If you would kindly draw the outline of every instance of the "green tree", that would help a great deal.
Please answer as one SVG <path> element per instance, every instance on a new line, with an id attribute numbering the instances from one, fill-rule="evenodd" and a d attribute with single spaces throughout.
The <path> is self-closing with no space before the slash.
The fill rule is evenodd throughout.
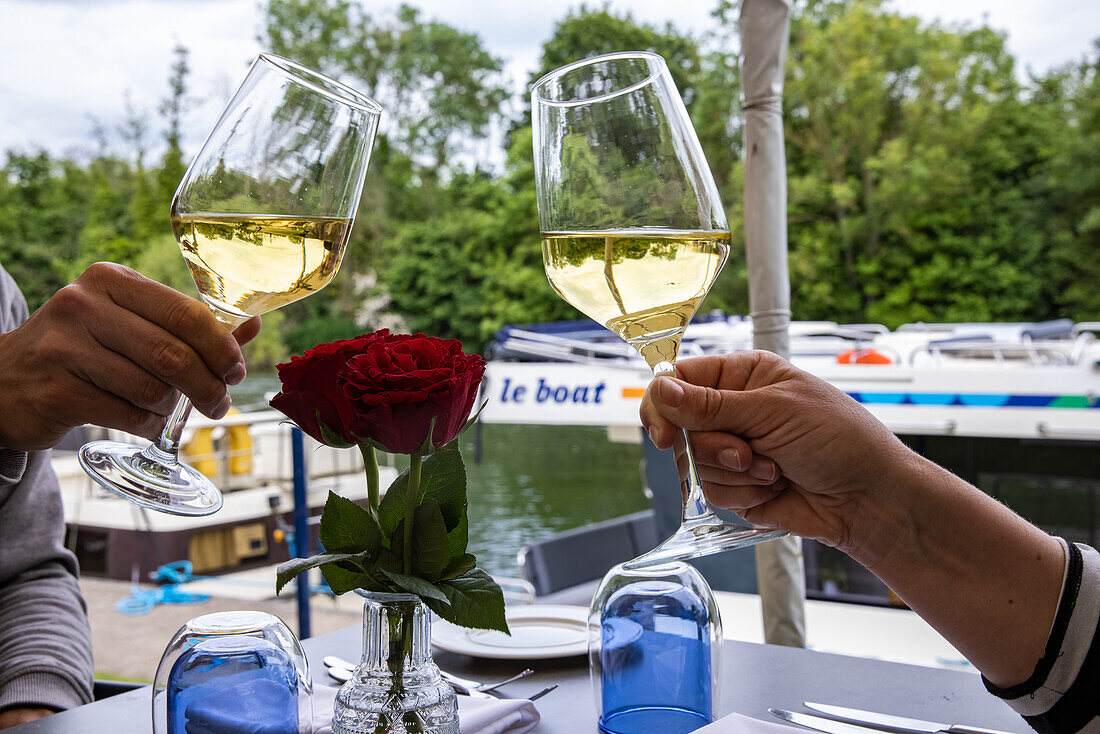
<path id="1" fill-rule="evenodd" d="M 1100 39 L 1094 43 L 1090 58 L 1057 70 L 1038 81 L 1028 112 L 1041 120 L 1045 155 L 1031 190 L 1032 211 L 1044 238 L 1044 268 L 1040 270 L 1044 302 L 1049 308 L 1048 317 L 1069 317 L 1078 320 L 1100 320 L 1100 207 L 1100 44 Z"/>
<path id="2" fill-rule="evenodd" d="M 392 20 L 380 22 L 365 13 L 359 5 L 341 0 L 271 0 L 265 7 L 265 24 L 259 38 L 272 50 L 334 75 L 345 77 L 384 106 L 387 135 L 403 152 L 424 165 L 421 175 L 431 175 L 447 164 L 466 141 L 483 137 L 508 94 L 501 77 L 502 61 L 488 52 L 478 37 L 439 22 L 424 20 L 416 8 L 402 3 Z"/>
<path id="3" fill-rule="evenodd" d="M 67 264 L 79 255 L 77 233 L 84 227 L 85 211 L 90 195 L 90 182 L 86 171 L 70 161 L 54 161 L 44 150 L 33 153 L 8 153 L 5 164 L 0 170 L 0 261 L 18 282 L 32 310 L 36 308 L 66 282 Z"/>
<path id="4" fill-rule="evenodd" d="M 159 111 L 166 124 L 165 137 L 166 148 L 161 158 L 160 165 L 156 173 L 157 201 L 167 210 L 176 189 L 186 170 L 181 147 L 181 134 L 182 116 L 189 105 L 186 82 L 190 70 L 188 64 L 189 50 L 181 44 L 177 44 L 173 50 L 175 60 L 170 70 L 169 81 L 169 94 L 161 103 Z"/>
<path id="5" fill-rule="evenodd" d="M 462 339 L 468 348 L 480 349 L 505 324 L 580 317 L 552 291 L 544 275 L 534 192 L 534 171 L 530 154 L 531 136 L 530 129 L 517 131 L 509 151 L 506 176 L 496 180 L 483 173 L 457 175 L 445 191 L 445 216 L 403 225 L 389 244 L 390 256 L 383 274 L 395 307 L 413 330 Z"/>
<path id="6" fill-rule="evenodd" d="M 795 317 L 879 321 L 892 325 L 911 320 L 978 320 L 1023 318 L 1037 311 L 1039 291 L 1033 275 L 1040 252 L 1040 238 L 1028 221 L 1018 185 L 1036 161 L 1020 87 L 1002 37 L 987 28 L 948 29 L 883 10 L 878 0 L 805 0 L 796 4 L 785 96 L 789 171 L 791 272 Z"/>
<path id="7" fill-rule="evenodd" d="M 690 109 L 696 98 L 696 83 L 701 70 L 700 54 L 697 42 L 691 37 L 678 32 L 670 22 L 662 28 L 636 22 L 631 14 L 617 15 L 606 9 L 590 9 L 583 4 L 580 8 L 569 12 L 566 17 L 557 23 L 551 37 L 543 46 L 538 69 L 531 76 L 532 82 L 548 72 L 575 61 L 603 54 L 626 51 L 650 51 L 661 55 L 666 61 L 679 91 Z"/>

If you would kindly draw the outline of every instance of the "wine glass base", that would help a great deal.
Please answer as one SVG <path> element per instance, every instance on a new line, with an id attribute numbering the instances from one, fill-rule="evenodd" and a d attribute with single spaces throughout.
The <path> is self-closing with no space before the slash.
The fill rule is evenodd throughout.
<path id="1" fill-rule="evenodd" d="M 166 464 L 155 461 L 144 455 L 142 447 L 111 441 L 96 441 L 84 445 L 78 453 L 78 461 L 86 473 L 103 488 L 137 505 L 165 513 L 188 516 L 202 516 L 217 512 L 224 502 L 219 490 L 205 475 L 182 463 Z"/>
<path id="2" fill-rule="evenodd" d="M 729 524 L 714 516 L 693 525 L 689 520 L 670 537 L 653 549 L 624 564 L 625 568 L 639 568 L 667 562 L 700 557 L 738 548 L 746 547 L 786 536 L 789 531 Z"/>

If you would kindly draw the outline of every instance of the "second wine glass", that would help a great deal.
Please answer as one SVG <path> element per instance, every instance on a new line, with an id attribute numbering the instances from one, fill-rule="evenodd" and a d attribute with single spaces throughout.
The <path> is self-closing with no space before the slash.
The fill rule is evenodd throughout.
<path id="1" fill-rule="evenodd" d="M 562 298 L 636 347 L 655 375 L 673 372 L 683 333 L 728 258 L 731 235 L 720 198 L 690 120 L 664 60 L 654 53 L 616 53 L 587 59 L 552 71 L 535 83 L 532 93 L 532 118 L 537 196 L 545 270 L 552 286 Z M 692 558 L 780 537 L 786 532 L 725 523 L 706 502 L 686 431 L 682 433 L 688 467 L 681 526 L 675 534 L 631 564 L 642 565 Z"/>
<path id="2" fill-rule="evenodd" d="M 172 225 L 204 304 L 229 331 L 246 320 L 312 294 L 330 282 L 338 270 L 358 206 L 381 108 L 371 99 L 342 84 L 288 60 L 268 54 L 259 55 L 181 181 L 171 206 Z M 96 441 L 83 446 L 78 456 L 82 467 L 101 486 L 141 506 L 178 515 L 207 515 L 222 507 L 221 493 L 205 475 L 178 461 L 179 440 L 192 403 L 182 396 L 157 439 L 146 447 L 111 441 Z"/>

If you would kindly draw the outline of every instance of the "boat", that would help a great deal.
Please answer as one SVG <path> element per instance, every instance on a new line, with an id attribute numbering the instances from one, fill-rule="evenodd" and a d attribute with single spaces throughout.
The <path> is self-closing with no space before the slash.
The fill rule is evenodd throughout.
<path id="1" fill-rule="evenodd" d="M 1063 320 L 1037 323 L 913 323 L 892 330 L 880 324 L 839 324 L 831 322 L 793 322 L 790 327 L 791 362 L 835 385 L 863 405 L 912 448 L 968 480 L 1045 529 L 1073 541 L 1097 544 L 1100 509 L 1100 323 Z M 484 422 L 607 426 L 610 439 L 642 443 L 638 409 L 651 373 L 638 354 L 615 335 L 590 321 L 505 327 L 493 341 L 482 394 L 489 400 L 480 418 Z M 886 606 L 900 603 L 876 578 L 836 550 L 807 541 L 804 554 L 808 597 Z M 680 358 L 752 349 L 752 319 L 715 313 L 687 327 Z"/>
<path id="2" fill-rule="evenodd" d="M 791 327 L 792 363 L 832 383 L 863 404 L 898 435 L 936 435 L 1100 441 L 1100 358 L 1099 323 L 1074 324 L 1068 320 L 1044 324 L 907 324 L 893 331 L 876 324 L 840 325 L 829 322 L 794 322 Z M 580 322 L 503 329 L 490 349 L 491 358 L 483 392 L 490 399 L 481 419 L 489 422 L 637 426 L 639 402 L 650 379 L 649 369 L 634 350 L 608 331 Z M 752 349 L 750 318 L 713 318 L 687 327 L 680 358 Z"/>
<path id="3" fill-rule="evenodd" d="M 52 464 L 59 480 L 66 521 L 66 544 L 78 557 L 83 575 L 148 582 L 161 566 L 187 560 L 193 574 L 220 574 L 270 566 L 289 559 L 297 548 L 293 525 L 293 467 L 290 426 L 284 415 L 271 409 L 233 414 L 216 421 L 195 414 L 188 422 L 182 439 L 182 459 L 210 476 L 223 492 L 225 505 L 216 513 L 205 517 L 184 517 L 149 511 L 113 495 L 91 480 L 79 467 L 75 451 L 84 441 L 103 438 L 141 443 L 145 439 L 92 426 L 77 428 L 53 451 Z M 316 524 L 330 490 L 366 505 L 366 486 L 359 452 L 325 446 L 304 435 L 308 514 L 312 520 L 310 548 L 317 549 Z M 381 486 L 388 486 L 398 474 L 393 466 L 380 466 Z"/>

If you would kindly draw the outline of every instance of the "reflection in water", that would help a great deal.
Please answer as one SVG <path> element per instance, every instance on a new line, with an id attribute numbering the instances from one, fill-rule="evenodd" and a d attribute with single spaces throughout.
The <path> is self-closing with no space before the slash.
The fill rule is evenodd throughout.
<path id="1" fill-rule="evenodd" d="M 481 567 L 493 574 L 517 576 L 516 556 L 521 546 L 575 527 L 648 508 L 649 504 L 642 491 L 641 446 L 610 443 L 603 427 L 486 425 L 482 427 L 482 462 L 474 463 L 474 428 L 460 439 L 468 474 L 470 546 Z"/>

